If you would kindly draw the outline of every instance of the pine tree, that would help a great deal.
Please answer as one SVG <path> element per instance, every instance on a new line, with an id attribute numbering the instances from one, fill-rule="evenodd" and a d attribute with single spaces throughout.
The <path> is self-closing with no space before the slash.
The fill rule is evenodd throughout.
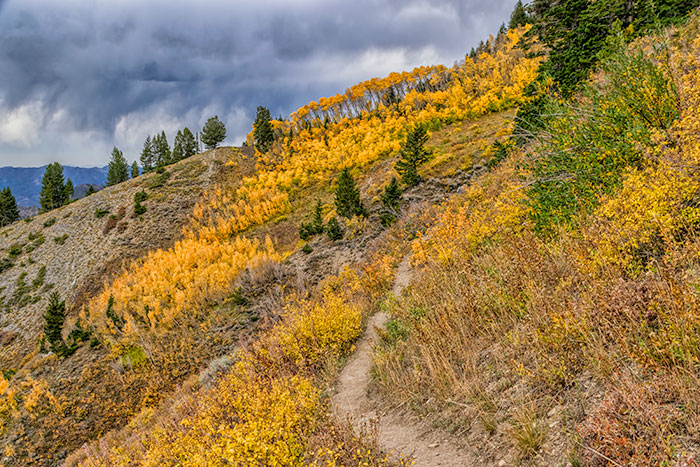
<path id="1" fill-rule="evenodd" d="M 107 180 L 106 185 L 109 186 L 115 185 L 128 179 L 128 164 L 122 152 L 115 146 L 112 152 L 112 157 L 109 163 L 108 168 Z"/>
<path id="2" fill-rule="evenodd" d="M 139 167 L 137 161 L 134 161 L 131 167 L 131 174 L 130 174 L 132 179 L 138 177 L 140 174 Z"/>
<path id="3" fill-rule="evenodd" d="M 62 336 L 62 330 L 65 319 L 65 302 L 61 300 L 58 292 L 53 292 L 50 296 L 47 309 L 43 316 L 45 321 L 44 328 L 44 335 L 49 343 L 52 351 L 56 354 L 60 356 L 64 355 L 68 351 Z"/>
<path id="4" fill-rule="evenodd" d="M 313 236 L 317 234 L 321 234 L 324 230 L 322 212 L 322 204 L 320 200 L 317 200 L 317 203 L 314 212 L 313 216 L 310 223 L 302 223 L 299 230 L 299 235 L 302 240 L 307 240 Z"/>
<path id="5" fill-rule="evenodd" d="M 42 185 L 40 195 L 40 204 L 42 212 L 46 212 L 62 206 L 66 203 L 66 197 L 63 173 L 63 167 L 57 162 L 48 165 L 44 173 L 42 180 Z"/>
<path id="6" fill-rule="evenodd" d="M 254 124 L 254 130 L 253 134 L 255 147 L 259 152 L 264 153 L 268 152 L 274 140 L 274 135 L 271 123 L 270 109 L 260 106 L 257 109 L 256 118 Z"/>
<path id="7" fill-rule="evenodd" d="M 0 227 L 8 225 L 20 219 L 19 211 L 17 206 L 15 197 L 13 196 L 10 188 L 6 186 L 0 193 Z"/>
<path id="8" fill-rule="evenodd" d="M 152 171 L 154 167 L 154 157 L 153 144 L 150 135 L 145 140 L 141 155 L 140 157 L 141 165 L 143 168 L 144 173 Z"/>
<path id="9" fill-rule="evenodd" d="M 215 148 L 226 138 L 226 130 L 224 124 L 218 119 L 218 115 L 208 119 L 201 132 L 201 140 L 209 150 Z"/>
<path id="10" fill-rule="evenodd" d="M 402 192 L 401 188 L 399 186 L 397 178 L 392 176 L 392 180 L 387 185 L 384 189 L 384 191 L 381 196 L 381 200 L 384 206 L 388 209 L 394 212 L 398 212 L 400 208 L 400 203 Z"/>
<path id="11" fill-rule="evenodd" d="M 420 177 L 418 173 L 418 167 L 426 162 L 430 159 L 431 152 L 424 147 L 428 139 L 427 131 L 423 125 L 417 124 L 409 133 L 406 141 L 402 146 L 399 153 L 400 157 L 395 166 L 396 171 L 399 173 L 404 184 L 410 187 L 414 186 L 420 181 Z"/>
<path id="12" fill-rule="evenodd" d="M 518 0 L 511 15 L 509 24 L 508 28 L 511 29 L 527 24 L 529 20 L 526 10 L 521 1 L 522 0 Z"/>
<path id="13" fill-rule="evenodd" d="M 167 138 L 163 130 L 160 135 L 155 136 L 152 141 L 154 152 L 154 165 L 157 167 L 162 167 L 171 164 L 171 153 Z"/>
<path id="14" fill-rule="evenodd" d="M 334 241 L 342 239 L 343 233 L 341 229 L 338 221 L 336 217 L 332 217 L 329 221 L 326 228 L 326 232 L 329 238 Z"/>
<path id="15" fill-rule="evenodd" d="M 173 147 L 171 159 L 171 163 L 178 162 L 184 158 L 184 143 L 182 131 L 179 129 L 175 137 Z"/>
<path id="16" fill-rule="evenodd" d="M 361 200 L 359 190 L 348 168 L 344 168 L 339 175 L 335 195 L 335 201 L 337 214 L 343 217 L 350 218 L 354 215 L 362 216 L 366 216 L 367 213 Z"/>
<path id="17" fill-rule="evenodd" d="M 183 151 L 183 158 L 187 158 L 192 156 L 196 154 L 198 149 L 197 142 L 193 134 L 189 128 L 185 127 L 183 131 L 183 141 L 182 145 Z"/>
<path id="18" fill-rule="evenodd" d="M 72 180 L 68 178 L 65 184 L 64 190 L 65 190 L 66 203 L 70 202 L 72 200 L 75 193 L 74 186 Z"/>
<path id="19" fill-rule="evenodd" d="M 90 184 L 88 187 L 87 191 L 86 189 L 86 195 L 84 196 L 88 196 L 97 192 L 97 191 L 94 186 L 95 185 Z"/>
<path id="20" fill-rule="evenodd" d="M 400 211 L 400 203 L 402 192 L 396 177 L 392 177 L 392 179 L 385 188 L 380 198 L 384 207 L 383 211 L 380 215 L 380 221 L 385 227 L 391 225 L 396 221 Z"/>

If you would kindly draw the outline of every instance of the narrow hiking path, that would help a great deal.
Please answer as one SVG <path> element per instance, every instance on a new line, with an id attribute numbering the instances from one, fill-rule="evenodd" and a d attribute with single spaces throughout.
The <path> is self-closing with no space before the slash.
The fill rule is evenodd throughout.
<path id="1" fill-rule="evenodd" d="M 339 376 L 335 394 L 330 398 L 334 412 L 340 419 L 350 418 L 356 431 L 368 431 L 371 425 L 376 424 L 379 447 L 386 452 L 394 452 L 396 457 L 413 458 L 415 467 L 440 466 L 459 466 L 472 465 L 467 454 L 453 443 L 446 439 L 447 435 L 436 430 L 421 421 L 416 417 L 391 410 L 386 411 L 379 408 L 379 403 L 368 396 L 368 390 L 371 378 L 370 371 L 373 361 L 373 350 L 378 339 L 376 328 L 384 327 L 389 318 L 388 314 L 379 311 L 369 319 L 366 332 L 356 345 L 357 350 L 349 360 Z M 411 278 L 409 257 L 407 254 L 398 267 L 392 291 L 395 296 L 399 296 L 405 287 L 409 285 Z"/>

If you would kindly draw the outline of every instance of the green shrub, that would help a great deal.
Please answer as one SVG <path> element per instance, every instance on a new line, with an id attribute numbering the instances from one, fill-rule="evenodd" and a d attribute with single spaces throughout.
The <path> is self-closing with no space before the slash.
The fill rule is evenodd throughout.
<path id="1" fill-rule="evenodd" d="M 0 273 L 1 273 L 13 267 L 14 263 L 8 258 L 4 258 L 0 260 Z"/>
<path id="2" fill-rule="evenodd" d="M 32 283 L 32 286 L 36 289 L 40 288 L 44 283 L 46 274 L 46 266 L 42 265 L 38 273 L 37 272 L 37 276 Z"/>
<path id="3" fill-rule="evenodd" d="M 56 218 L 54 217 L 52 217 L 43 224 L 43 226 L 48 228 L 49 227 L 53 226 L 56 222 Z"/>
<path id="4" fill-rule="evenodd" d="M 97 218 L 101 218 L 105 216 L 110 213 L 110 210 L 109 209 L 101 208 L 97 208 L 95 211 L 95 215 Z"/>
<path id="5" fill-rule="evenodd" d="M 13 259 L 21 255 L 23 252 L 24 245 L 20 244 L 12 244 L 9 249 L 8 254 L 10 259 Z"/>
<path id="6" fill-rule="evenodd" d="M 56 237 L 54 237 L 54 242 L 59 245 L 64 245 L 69 236 L 68 234 L 64 234 L 64 235 Z"/>
<path id="7" fill-rule="evenodd" d="M 310 243 L 306 243 L 302 246 L 301 251 L 306 254 L 310 254 L 313 250 L 313 248 L 308 244 Z"/>
<path id="8" fill-rule="evenodd" d="M 528 192 L 528 203 L 537 232 L 546 236 L 552 234 L 558 225 L 569 226 L 581 210 L 591 212 L 597 205 L 599 197 L 614 190 L 620 184 L 623 172 L 630 167 L 643 165 L 643 148 L 651 147 L 651 130 L 668 128 L 678 116 L 678 98 L 673 82 L 666 69 L 639 51 L 635 52 L 622 49 L 609 57 L 602 66 L 607 78 L 600 84 L 588 84 L 583 91 L 584 98 L 573 101 L 549 101 L 545 113 L 558 116 L 548 121 L 544 133 L 548 136 L 537 146 L 536 157 L 527 166 L 535 181 Z"/>

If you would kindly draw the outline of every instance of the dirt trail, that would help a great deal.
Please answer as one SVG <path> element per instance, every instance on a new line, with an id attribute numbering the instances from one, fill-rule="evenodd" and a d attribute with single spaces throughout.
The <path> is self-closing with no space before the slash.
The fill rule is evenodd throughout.
<path id="1" fill-rule="evenodd" d="M 415 417 L 391 411 L 380 410 L 378 402 L 368 397 L 373 350 L 378 338 L 376 328 L 384 326 L 390 316 L 382 312 L 378 312 L 369 319 L 366 332 L 357 345 L 357 349 L 339 376 L 335 395 L 331 399 L 335 415 L 341 419 L 348 417 L 352 420 L 356 430 L 367 429 L 372 422 L 378 422 L 378 443 L 385 452 L 393 452 L 408 458 L 413 458 L 415 467 L 432 466 L 462 466 L 473 465 L 468 455 L 453 443 L 445 439 L 446 435 L 435 430 L 423 423 Z M 409 256 L 405 256 L 398 268 L 393 287 L 393 294 L 397 297 L 410 282 L 411 278 Z"/>

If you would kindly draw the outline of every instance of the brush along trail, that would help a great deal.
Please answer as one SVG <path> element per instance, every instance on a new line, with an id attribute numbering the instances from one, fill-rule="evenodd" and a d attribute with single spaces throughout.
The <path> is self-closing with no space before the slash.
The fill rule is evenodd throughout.
<path id="1" fill-rule="evenodd" d="M 377 328 L 382 328 L 390 318 L 387 314 L 381 311 L 376 313 L 369 319 L 366 331 L 357 344 L 356 350 L 339 376 L 335 393 L 331 399 L 333 411 L 339 419 L 348 419 L 357 433 L 376 431 L 379 447 L 396 459 L 412 459 L 415 467 L 430 466 L 457 466 L 472 465 L 469 455 L 448 439 L 446 434 L 434 429 L 416 417 L 396 411 L 380 409 L 380 403 L 367 395 L 371 379 L 370 372 L 373 360 L 373 351 L 378 339 Z M 395 296 L 400 295 L 405 287 L 409 285 L 411 278 L 410 260 L 407 254 L 398 267 L 392 291 Z"/>

